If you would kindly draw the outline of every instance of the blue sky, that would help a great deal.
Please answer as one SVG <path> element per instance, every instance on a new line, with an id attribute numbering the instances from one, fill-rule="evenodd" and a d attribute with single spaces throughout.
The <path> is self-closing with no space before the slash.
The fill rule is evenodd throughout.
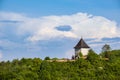
<path id="1" fill-rule="evenodd" d="M 119 33 L 120 27 L 120 0 L 28 0 L 0 0 L 0 61 L 5 60 L 12 60 L 17 58 L 20 59 L 23 57 L 27 58 L 31 58 L 38 57 L 44 59 L 45 56 L 50 56 L 51 58 L 55 57 L 62 58 L 70 58 L 74 53 L 73 47 L 74 47 L 81 37 L 82 36 L 91 48 L 97 52 L 98 54 L 101 50 L 101 48 L 105 43 L 110 44 L 113 50 L 114 49 L 120 49 L 120 31 Z"/>

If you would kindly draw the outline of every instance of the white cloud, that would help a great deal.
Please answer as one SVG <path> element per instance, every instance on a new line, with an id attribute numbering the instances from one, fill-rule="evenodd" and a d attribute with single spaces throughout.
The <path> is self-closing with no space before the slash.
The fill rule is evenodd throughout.
<path id="1" fill-rule="evenodd" d="M 0 50 L 0 60 L 2 57 L 2 52 Z"/>
<path id="2" fill-rule="evenodd" d="M 0 12 L 0 20 L 20 20 L 18 21 L 22 20 L 20 21 L 25 20 L 28 19 L 23 15 L 25 14 L 21 14 L 10 12 Z"/>
<path id="3" fill-rule="evenodd" d="M 33 41 L 45 40 L 53 38 L 61 38 L 65 37 L 70 38 L 80 38 L 82 36 L 86 38 L 95 38 L 100 39 L 106 37 L 110 38 L 113 37 L 120 37 L 119 27 L 118 29 L 117 24 L 117 23 L 106 18 L 101 16 L 96 16 L 90 15 L 86 13 L 78 13 L 71 15 L 54 16 L 46 16 L 42 17 L 34 18 L 27 17 L 22 14 L 13 13 L 9 13 L 1 12 L 0 14 L 1 20 L 6 20 L 4 19 L 10 20 L 14 20 L 23 21 L 22 23 L 17 25 L 16 28 L 17 26 L 16 34 L 18 34 L 20 36 L 27 34 L 29 34 L 27 40 L 31 41 L 35 42 Z M 70 31 L 60 31 L 55 28 L 62 25 L 68 25 L 72 28 L 71 29 Z"/>

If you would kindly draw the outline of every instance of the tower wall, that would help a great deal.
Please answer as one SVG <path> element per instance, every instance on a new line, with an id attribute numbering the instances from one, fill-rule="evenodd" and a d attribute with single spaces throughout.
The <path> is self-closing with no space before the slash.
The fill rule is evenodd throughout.
<path id="1" fill-rule="evenodd" d="M 75 49 L 75 55 L 77 55 L 81 52 L 83 56 L 89 55 L 88 54 L 88 53 L 90 49 L 91 48 L 82 48 L 80 49 Z"/>
<path id="2" fill-rule="evenodd" d="M 88 55 L 88 53 L 90 49 L 88 48 L 81 48 L 80 51 L 83 55 L 83 56 Z"/>

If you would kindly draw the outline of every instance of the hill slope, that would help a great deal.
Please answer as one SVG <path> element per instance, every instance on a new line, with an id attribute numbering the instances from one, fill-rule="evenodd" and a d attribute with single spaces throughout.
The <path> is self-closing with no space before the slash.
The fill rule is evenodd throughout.
<path id="1" fill-rule="evenodd" d="M 27 59 L 23 58 L 20 60 L 18 60 L 16 59 L 11 62 L 7 61 L 8 62 L 0 62 L 0 80 L 119 80 L 120 78 L 120 50 L 114 50 L 109 53 L 109 60 L 105 60 L 100 58 L 99 55 L 95 54 L 90 54 L 87 59 L 82 59 L 82 58 L 77 60 L 73 62 L 49 62 L 45 60 L 42 60 L 38 58 L 30 59 L 32 58 Z"/>

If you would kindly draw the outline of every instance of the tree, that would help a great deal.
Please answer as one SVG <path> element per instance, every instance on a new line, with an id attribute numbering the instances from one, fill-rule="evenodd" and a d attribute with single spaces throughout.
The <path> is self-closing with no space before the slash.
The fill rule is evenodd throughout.
<path id="1" fill-rule="evenodd" d="M 4 61 L 0 62 L 0 80 L 119 80 L 120 78 L 120 50 L 114 50 L 110 51 L 110 54 L 109 61 L 108 61 L 101 59 L 100 58 L 93 50 L 90 50 L 88 54 L 87 59 L 85 59 L 81 58 L 74 61 L 64 62 L 58 62 L 56 61 L 50 62 L 46 60 L 42 60 L 38 58 L 33 58 L 35 59 L 29 58 L 24 58 L 20 60 L 15 59 L 12 61 Z M 58 58 L 54 58 L 55 60 Z"/>
<path id="2" fill-rule="evenodd" d="M 50 57 L 47 56 L 47 58 L 46 56 L 44 60 L 50 60 Z"/>
<path id="3" fill-rule="evenodd" d="M 52 58 L 53 61 L 55 61 L 59 59 L 55 57 L 56 58 Z"/>
<path id="4" fill-rule="evenodd" d="M 94 62 L 94 61 L 99 59 L 99 57 L 93 50 L 89 50 L 89 52 L 87 56 L 87 60 L 91 61 L 89 62 Z"/>
<path id="5" fill-rule="evenodd" d="M 44 70 L 42 70 L 39 75 L 39 79 L 42 80 L 51 80 L 51 76 L 49 72 L 50 71 Z"/>
<path id="6" fill-rule="evenodd" d="M 110 54 L 111 47 L 109 46 L 111 45 L 105 44 L 102 48 L 102 52 L 101 56 L 106 57 L 104 58 L 109 58 Z"/>
<path id="7" fill-rule="evenodd" d="M 111 50 L 111 49 L 110 45 L 106 44 L 102 47 L 102 52 L 107 52 Z"/>
<path id="8" fill-rule="evenodd" d="M 79 56 L 82 57 L 83 57 L 83 55 L 80 51 L 79 53 Z"/>

